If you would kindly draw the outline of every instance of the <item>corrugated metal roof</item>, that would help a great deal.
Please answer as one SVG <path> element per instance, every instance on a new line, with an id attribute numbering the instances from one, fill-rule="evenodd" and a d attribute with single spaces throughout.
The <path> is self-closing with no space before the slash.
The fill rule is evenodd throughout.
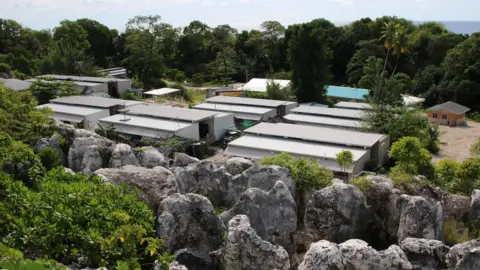
<path id="1" fill-rule="evenodd" d="M 144 105 L 135 106 L 130 108 L 128 114 L 133 115 L 138 115 L 149 116 L 158 118 L 171 119 L 177 119 L 183 121 L 195 122 L 199 122 L 214 117 L 217 113 L 208 111 L 174 107 L 155 105 L 146 104 Z"/>
<path id="2" fill-rule="evenodd" d="M 124 116 L 123 114 L 119 114 L 101 119 L 100 118 L 100 122 L 115 124 L 120 124 L 135 127 L 139 127 L 153 129 L 158 130 L 173 131 L 177 131 L 192 125 L 192 124 L 188 122 L 176 121 L 167 120 L 149 117 L 129 115 Z M 121 121 L 126 118 L 131 120 L 125 121 Z"/>
<path id="3" fill-rule="evenodd" d="M 353 109 L 357 109 L 368 110 L 373 108 L 370 104 L 366 103 L 361 103 L 351 102 L 341 101 L 334 105 L 334 107 L 339 108 Z"/>
<path id="4" fill-rule="evenodd" d="M 354 163 L 355 162 L 366 154 L 367 154 L 367 150 L 361 150 L 353 148 L 327 145 L 314 142 L 309 142 L 289 139 L 266 137 L 251 135 L 245 135 L 229 143 L 228 146 L 232 146 L 266 151 L 270 153 L 281 153 L 283 152 L 304 157 L 310 157 L 318 159 L 325 159 L 336 160 L 336 155 L 343 150 L 352 151 Z M 226 151 L 226 155 L 235 155 L 227 150 Z"/>
<path id="5" fill-rule="evenodd" d="M 358 119 L 362 119 L 364 115 L 364 112 L 360 110 L 343 109 L 337 108 L 325 108 L 321 107 L 303 106 L 299 106 L 299 107 L 292 109 L 291 112 L 295 113 L 299 113 L 313 115 L 320 115 L 338 117 L 343 118 Z"/>
<path id="6" fill-rule="evenodd" d="M 267 88 L 267 85 L 270 80 L 269 79 L 257 78 L 253 78 L 246 84 L 241 88 L 242 90 L 260 92 L 266 92 Z M 281 88 L 285 88 L 289 86 L 291 82 L 290 80 L 273 80 L 275 83 L 279 84 Z"/>
<path id="7" fill-rule="evenodd" d="M 39 109 L 49 107 L 53 112 L 57 113 L 68 114 L 72 115 L 85 116 L 101 112 L 103 110 L 89 107 L 75 106 L 69 105 L 65 105 L 49 103 L 49 104 L 40 105 L 35 108 Z"/>
<path id="8" fill-rule="evenodd" d="M 66 97 L 60 97 L 49 101 L 52 103 L 68 104 L 102 108 L 109 108 L 124 104 L 131 101 L 129 100 L 116 99 L 99 97 L 89 96 L 68 96 Z"/>
<path id="9" fill-rule="evenodd" d="M 342 119 L 330 117 L 315 116 L 302 114 L 289 114 L 283 117 L 290 121 L 297 123 L 305 123 L 322 125 L 333 126 L 353 128 L 359 128 L 363 126 L 361 121 Z"/>
<path id="10" fill-rule="evenodd" d="M 209 103 L 204 103 L 194 106 L 195 109 L 205 109 L 217 111 L 228 112 L 236 112 L 263 115 L 269 113 L 275 110 L 275 109 L 259 107 L 244 106 L 232 105 L 219 104 Z"/>
<path id="11" fill-rule="evenodd" d="M 365 98 L 369 93 L 370 92 L 366 89 L 356 88 L 337 86 L 327 86 L 326 91 L 327 89 L 327 96 L 346 99 L 362 100 L 366 99 Z"/>
<path id="12" fill-rule="evenodd" d="M 30 82 L 16 79 L 6 79 L 0 78 L 0 83 L 1 81 L 4 85 L 6 87 L 12 90 L 17 91 L 27 90 L 30 88 L 31 84 Z"/>
<path id="13" fill-rule="evenodd" d="M 51 78 L 59 80 L 69 80 L 74 81 L 85 82 L 104 83 L 114 82 L 117 80 L 114 78 L 97 77 L 81 76 L 61 75 L 50 74 L 46 74 L 48 75 L 44 75 L 36 76 L 36 78 L 47 77 L 47 78 Z"/>
<path id="14" fill-rule="evenodd" d="M 217 96 L 210 98 L 206 99 L 206 102 L 211 103 L 231 104 L 234 105 L 243 105 L 263 107 L 269 107 L 273 108 L 281 106 L 281 105 L 289 103 L 288 101 L 273 100 L 263 99 L 247 98 L 243 97 L 223 96 Z"/>
<path id="15" fill-rule="evenodd" d="M 245 130 L 246 133 L 270 136 L 288 138 L 301 139 L 301 140 L 335 144 L 348 146 L 363 147 L 371 147 L 385 136 L 384 134 L 366 133 L 352 130 L 338 129 L 327 127 L 301 125 L 280 123 L 260 123 Z"/>
<path id="16" fill-rule="evenodd" d="M 181 89 L 165 88 L 160 88 L 162 89 L 157 89 L 145 92 L 144 93 L 144 94 L 156 96 L 160 96 L 167 95 L 173 93 L 179 92 L 180 90 Z"/>

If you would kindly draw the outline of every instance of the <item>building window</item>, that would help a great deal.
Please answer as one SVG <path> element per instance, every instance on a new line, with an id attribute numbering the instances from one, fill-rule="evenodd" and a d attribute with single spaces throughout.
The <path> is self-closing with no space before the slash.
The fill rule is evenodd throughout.
<path id="1" fill-rule="evenodd" d="M 447 115 L 443 114 L 445 115 L 442 115 L 442 119 L 445 120 L 447 120 Z"/>
<path id="2" fill-rule="evenodd" d="M 433 118 L 438 118 L 438 117 L 437 113 L 433 113 Z"/>

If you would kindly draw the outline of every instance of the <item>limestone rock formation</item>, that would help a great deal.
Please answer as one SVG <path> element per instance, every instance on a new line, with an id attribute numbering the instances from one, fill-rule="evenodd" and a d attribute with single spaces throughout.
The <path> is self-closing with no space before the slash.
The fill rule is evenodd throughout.
<path id="1" fill-rule="evenodd" d="M 446 256 L 449 251 L 449 247 L 445 245 L 441 242 L 437 240 L 433 240 L 412 238 L 407 238 L 399 245 L 406 255 L 409 261 L 412 265 L 414 269 L 431 270 L 442 269 L 446 268 L 445 262 Z"/>
<path id="2" fill-rule="evenodd" d="M 462 220 L 467 217 L 471 208 L 471 199 L 469 196 L 465 196 L 454 194 L 445 194 L 443 200 L 444 214 L 445 220 Z"/>
<path id="3" fill-rule="evenodd" d="M 110 161 L 110 168 L 120 168 L 127 165 L 139 166 L 139 163 L 133 152 L 132 148 L 129 145 L 118 143 L 112 153 L 112 155 Z"/>
<path id="4" fill-rule="evenodd" d="M 202 264 L 206 269 L 209 268 L 210 262 L 209 253 L 218 249 L 222 244 L 223 240 L 223 236 L 226 230 L 222 222 L 217 216 L 211 202 L 203 196 L 196 194 L 191 194 L 182 195 L 177 193 L 165 198 L 160 204 L 158 209 L 157 230 L 157 235 L 162 238 L 165 249 L 175 251 L 187 249 L 181 253 L 187 253 L 183 256 L 176 255 L 176 260 L 183 264 L 189 269 L 196 265 Z"/>
<path id="5" fill-rule="evenodd" d="M 149 205 L 152 209 L 156 210 L 161 201 L 168 196 L 178 192 L 178 183 L 173 173 L 162 167 L 156 167 L 151 169 L 129 165 L 118 169 L 110 168 L 101 169 L 96 171 L 95 174 L 100 176 L 105 179 L 107 183 L 118 185 L 126 183 L 139 189 L 139 193 L 140 199 Z"/>
<path id="6" fill-rule="evenodd" d="M 240 174 L 252 166 L 253 166 L 253 164 L 250 160 L 243 158 L 238 157 L 234 157 L 234 158 L 229 159 L 226 164 L 226 169 L 230 174 L 235 175 Z"/>
<path id="7" fill-rule="evenodd" d="M 237 203 L 229 210 L 219 215 L 226 225 L 233 218 L 238 215 L 246 215 L 249 219 L 251 226 L 261 238 L 272 243 L 284 247 L 292 255 L 295 251 L 295 244 L 293 240 L 293 235 L 296 229 L 297 221 L 296 205 L 293 197 L 285 184 L 281 181 L 277 181 L 273 188 L 268 192 L 255 188 L 249 189 L 242 195 Z"/>
<path id="8" fill-rule="evenodd" d="M 188 154 L 182 153 L 178 153 L 178 152 L 174 154 L 174 158 L 173 165 L 171 166 L 183 167 L 187 166 L 191 164 L 198 163 L 199 161 L 199 159 L 186 155 Z"/>
<path id="9" fill-rule="evenodd" d="M 469 218 L 472 220 L 475 220 L 480 219 L 480 190 L 474 190 L 472 193 L 471 197 L 470 210 Z"/>
<path id="10" fill-rule="evenodd" d="M 226 244 L 218 252 L 222 263 L 223 269 L 236 270 L 270 270 L 274 269 L 281 270 L 286 270 L 290 269 L 290 263 L 288 253 L 281 246 L 275 245 L 263 240 L 259 237 L 251 226 L 248 217 L 244 215 L 238 215 L 230 220 L 228 224 L 228 234 Z"/>
<path id="11" fill-rule="evenodd" d="M 353 270 L 368 269 L 401 269 L 403 270 L 412 269 L 412 265 L 408 261 L 402 250 L 396 245 L 391 246 L 386 250 L 379 252 L 371 248 L 365 241 L 353 239 L 338 245 L 325 240 L 322 240 L 311 245 L 298 269 L 299 270 L 316 270 L 345 269 Z"/>
<path id="12" fill-rule="evenodd" d="M 103 159 L 99 150 L 99 146 L 97 145 L 92 145 L 86 148 L 83 158 L 81 168 L 82 173 L 89 173 L 93 172 L 102 168 L 103 162 L 104 164 Z"/>
<path id="13" fill-rule="evenodd" d="M 306 229 L 313 235 L 313 241 L 324 239 L 335 242 L 340 243 L 349 239 L 357 238 L 366 240 L 369 239 L 369 232 L 374 222 L 374 217 L 369 207 L 366 203 L 365 196 L 359 189 L 354 186 L 341 183 L 334 183 L 333 185 L 313 193 L 311 200 L 307 201 L 306 212 L 304 221 Z"/>
<path id="14" fill-rule="evenodd" d="M 145 148 L 135 149 L 135 154 L 139 164 L 141 167 L 152 168 L 159 166 L 163 167 L 168 168 L 169 162 L 167 158 L 156 149 L 152 147 L 143 147 Z"/>
<path id="15" fill-rule="evenodd" d="M 397 234 L 399 244 L 406 238 L 421 238 L 437 240 L 443 240 L 443 208 L 440 202 L 437 202 L 432 200 L 417 196 L 401 195 L 397 200 L 395 218 L 399 225 Z"/>
<path id="16" fill-rule="evenodd" d="M 170 270 L 189 270 L 188 268 L 183 265 L 182 265 L 176 261 L 175 261 L 171 263 L 170 262 L 169 269 Z"/>
<path id="17" fill-rule="evenodd" d="M 92 135 L 91 132 L 84 130 L 75 130 L 73 133 L 79 136 L 74 139 L 68 153 L 68 162 L 69 166 L 73 171 L 78 172 L 82 170 L 82 164 L 84 157 L 87 148 L 93 145 L 97 145 L 99 150 L 105 153 L 111 153 L 115 147 L 115 143 L 112 141 L 97 135 Z"/>
<path id="18" fill-rule="evenodd" d="M 455 245 L 455 246 L 451 247 L 449 252 L 446 257 L 447 257 L 447 263 L 448 269 L 463 270 L 480 269 L 480 239 L 476 239 L 465 243 Z"/>

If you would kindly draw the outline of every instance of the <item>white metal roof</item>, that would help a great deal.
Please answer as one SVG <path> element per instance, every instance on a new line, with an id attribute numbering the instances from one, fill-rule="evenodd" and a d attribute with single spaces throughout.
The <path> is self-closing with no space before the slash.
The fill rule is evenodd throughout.
<path id="1" fill-rule="evenodd" d="M 4 86 L 10 89 L 15 91 L 19 91 L 26 90 L 30 88 L 31 84 L 30 82 L 16 79 L 6 79 L 0 78 L 0 82 L 3 82 Z"/>
<path id="2" fill-rule="evenodd" d="M 267 85 L 270 80 L 269 79 L 257 78 L 253 78 L 246 84 L 242 87 L 242 90 L 260 92 L 266 92 L 267 88 Z M 290 80 L 272 80 L 277 84 L 279 84 L 281 88 L 285 88 L 289 86 L 291 82 Z"/>
<path id="3" fill-rule="evenodd" d="M 170 131 L 177 131 L 184 128 L 191 126 L 192 124 L 188 122 L 176 121 L 167 120 L 149 117 L 118 114 L 106 118 L 100 119 L 100 122 L 115 124 L 120 124 L 128 126 L 137 127 L 147 128 L 152 129 Z M 121 121 L 126 118 L 131 120 L 125 121 Z"/>
<path id="4" fill-rule="evenodd" d="M 58 113 L 74 115 L 81 116 L 86 116 L 97 113 L 102 112 L 102 110 L 89 107 L 76 106 L 68 105 L 56 104 L 50 103 L 48 104 L 40 105 L 35 108 L 39 108 L 37 109 L 46 108 L 50 108 L 53 112 Z"/>
<path id="5" fill-rule="evenodd" d="M 263 107 L 270 107 L 274 108 L 289 103 L 288 101 L 273 100 L 265 99 L 248 98 L 244 97 L 221 96 L 214 96 L 216 97 L 209 98 L 205 100 L 207 103 L 219 103 L 223 104 L 242 105 L 254 106 Z"/>
<path id="6" fill-rule="evenodd" d="M 296 113 L 308 114 L 313 115 L 320 115 L 337 117 L 344 118 L 358 119 L 362 119 L 364 115 L 364 112 L 360 110 L 343 109 L 337 108 L 328 108 L 308 106 L 299 106 L 299 107 L 292 109 L 291 112 Z"/>
<path id="7" fill-rule="evenodd" d="M 107 98 L 91 96 L 68 96 L 66 97 L 62 97 L 50 100 L 51 103 L 55 103 L 75 105 L 103 108 L 109 108 L 125 104 L 131 102 L 130 100 L 115 99 L 111 98 Z"/>
<path id="8" fill-rule="evenodd" d="M 307 141 L 336 144 L 340 145 L 362 147 L 371 147 L 385 136 L 382 134 L 368 133 L 351 130 L 338 129 L 326 127 L 302 125 L 279 123 L 260 123 L 245 130 L 245 133 L 261 135 L 278 137 L 299 139 Z"/>
<path id="9" fill-rule="evenodd" d="M 207 119 L 212 118 L 216 115 L 216 112 L 212 112 L 208 111 L 183 108 L 174 107 L 157 105 L 151 104 L 147 104 L 143 105 L 135 106 L 130 108 L 128 114 L 133 115 L 151 116 L 152 117 L 168 119 L 175 119 L 183 121 L 194 122 L 199 122 Z"/>
<path id="10" fill-rule="evenodd" d="M 338 108 L 355 109 L 368 110 L 373 108 L 370 104 L 366 103 L 361 103 L 351 102 L 341 101 L 334 105 L 334 107 Z"/>
<path id="11" fill-rule="evenodd" d="M 162 89 L 157 89 L 145 92 L 144 93 L 144 94 L 156 96 L 160 96 L 167 95 L 173 93 L 181 91 L 179 90 L 181 89 L 165 88 L 160 88 Z"/>
<path id="12" fill-rule="evenodd" d="M 351 120 L 336 118 L 331 117 L 317 116 L 302 114 L 289 114 L 283 117 L 290 121 L 297 123 L 301 123 L 321 125 L 332 126 L 344 127 L 353 128 L 358 128 L 362 127 L 362 121 Z"/>
<path id="13" fill-rule="evenodd" d="M 296 140 L 279 138 L 266 137 L 251 135 L 245 135 L 229 143 L 228 147 L 225 151 L 225 154 L 234 156 L 240 154 L 237 152 L 233 152 L 231 147 L 248 149 L 265 151 L 259 156 L 254 151 L 250 151 L 250 154 L 259 158 L 263 157 L 267 153 L 282 153 L 282 152 L 305 157 L 310 157 L 318 159 L 325 159 L 336 160 L 336 155 L 343 150 L 351 151 L 353 155 L 353 161 L 355 162 L 366 154 L 367 154 L 367 150 L 362 150 L 351 148 L 327 145 L 313 142 L 308 142 Z M 250 157 L 245 154 L 242 156 Z"/>
<path id="14" fill-rule="evenodd" d="M 232 105 L 219 104 L 209 103 L 204 103 L 194 106 L 194 108 L 211 110 L 225 112 L 236 112 L 254 114 L 263 115 L 271 112 L 275 110 L 275 109 L 259 107 L 244 106 Z"/>

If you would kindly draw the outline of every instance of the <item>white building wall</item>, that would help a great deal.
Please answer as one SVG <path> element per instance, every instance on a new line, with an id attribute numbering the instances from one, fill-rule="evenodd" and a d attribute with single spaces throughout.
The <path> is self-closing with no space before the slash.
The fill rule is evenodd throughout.
<path id="1" fill-rule="evenodd" d="M 106 117 L 110 116 L 110 112 L 109 109 L 105 109 L 100 112 L 93 114 L 88 115 L 84 124 L 84 128 L 88 130 L 94 131 L 98 126 L 99 120 Z"/>
<path id="2" fill-rule="evenodd" d="M 213 134 L 216 141 L 217 141 L 223 138 L 225 134 L 226 129 L 235 125 L 234 120 L 234 118 L 232 114 L 231 114 L 219 117 L 214 117 L 213 120 Z"/>
<path id="3" fill-rule="evenodd" d="M 132 87 L 132 85 L 131 80 L 125 79 L 121 80 L 118 80 L 117 82 L 117 86 L 118 92 L 120 96 L 125 92 Z M 108 88 L 107 91 L 108 93 Z"/>
<path id="4" fill-rule="evenodd" d="M 369 149 L 366 154 L 355 162 L 353 166 L 354 166 L 352 173 L 353 175 L 357 175 L 364 170 L 365 164 L 369 161 L 371 160 L 371 153 Z"/>
<path id="5" fill-rule="evenodd" d="M 103 93 L 107 93 L 108 95 L 108 83 L 103 83 L 105 84 L 96 85 L 98 86 L 93 87 L 93 91 L 96 93 L 102 92 Z"/>

